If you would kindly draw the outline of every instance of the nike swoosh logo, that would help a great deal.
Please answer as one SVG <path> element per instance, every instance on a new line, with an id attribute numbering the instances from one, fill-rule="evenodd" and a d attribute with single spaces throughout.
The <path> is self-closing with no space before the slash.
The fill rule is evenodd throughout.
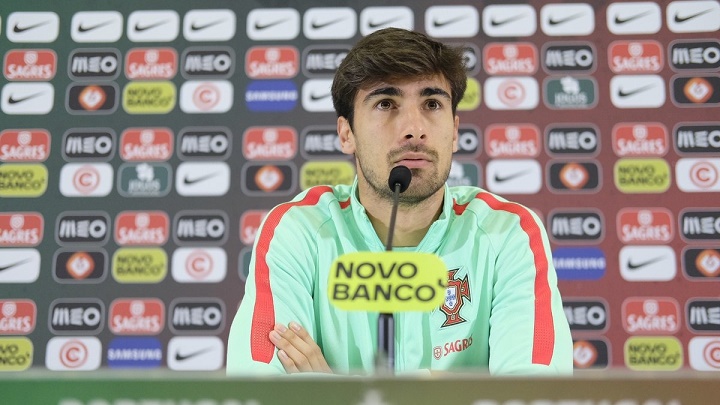
<path id="1" fill-rule="evenodd" d="M 629 17 L 623 18 L 616 14 L 614 21 L 618 25 L 626 23 L 642 17 L 651 13 L 653 11 L 649 10 L 642 13 L 637 14 Z"/>
<path id="2" fill-rule="evenodd" d="M 652 259 L 637 263 L 633 263 L 632 260 L 628 260 L 628 261 L 627 265 L 629 270 L 636 270 L 638 269 L 660 261 L 664 259 L 663 255 L 662 257 L 657 257 Z"/>
<path id="3" fill-rule="evenodd" d="M 577 18 L 578 18 L 585 14 L 581 12 L 565 17 L 566 18 L 555 19 L 551 16 L 548 21 L 549 25 L 553 26 L 555 25 L 559 25 Z"/>
<path id="4" fill-rule="evenodd" d="M 279 20 L 264 24 L 262 24 L 259 22 L 255 22 L 254 26 L 256 30 L 263 30 L 279 24 L 283 23 L 288 20 L 286 19 L 283 19 Z"/>
<path id="5" fill-rule="evenodd" d="M 81 23 L 78 27 L 78 32 L 83 33 L 94 30 L 101 27 L 111 24 L 114 21 L 108 21 L 94 25 L 89 26 L 85 26 Z"/>
<path id="6" fill-rule="evenodd" d="M 36 97 L 42 94 L 43 94 L 43 92 L 39 92 L 39 93 L 32 94 L 28 96 L 19 98 L 14 98 L 12 94 L 8 99 L 8 103 L 11 104 L 16 104 Z"/>
<path id="7" fill-rule="evenodd" d="M 313 21 L 310 26 L 314 29 L 320 29 L 337 23 L 345 19 L 344 17 L 320 23 Z"/>
<path id="8" fill-rule="evenodd" d="M 189 185 L 196 184 L 194 183 L 200 182 L 215 176 L 218 173 L 213 173 L 195 178 L 191 178 L 187 176 L 183 179 L 184 184 Z"/>
<path id="9" fill-rule="evenodd" d="M 707 13 L 712 11 L 712 9 L 708 9 L 701 12 L 691 15 L 683 17 L 680 17 L 679 13 L 677 13 L 674 17 L 674 21 L 677 23 L 682 23 L 686 21 L 690 20 Z"/>
<path id="10" fill-rule="evenodd" d="M 17 33 L 21 33 L 41 26 L 50 23 L 50 21 L 43 21 L 45 22 L 38 23 L 31 25 L 23 27 L 20 27 L 19 24 L 15 24 L 13 28 L 13 32 Z"/>
<path id="11" fill-rule="evenodd" d="M 464 15 L 463 15 L 443 21 L 433 20 L 433 25 L 435 28 L 439 28 L 459 21 L 466 18 L 468 16 Z"/>
<path id="12" fill-rule="evenodd" d="M 188 354 L 182 354 L 178 351 L 175 356 L 175 360 L 178 361 L 183 361 L 210 351 L 214 348 L 211 347 L 207 347 L 209 348 L 202 349 Z"/>
<path id="13" fill-rule="evenodd" d="M 387 25 L 400 20 L 402 19 L 402 16 L 398 16 L 380 22 L 368 21 L 368 27 L 372 29 Z"/>
<path id="14" fill-rule="evenodd" d="M 136 32 L 140 32 L 155 28 L 168 22 L 170 22 L 167 20 L 162 20 L 149 25 L 143 26 L 142 26 L 138 23 L 136 24 L 134 28 Z"/>
<path id="15" fill-rule="evenodd" d="M 316 101 L 325 98 L 329 97 L 332 94 L 328 93 L 326 94 L 317 95 L 315 94 L 311 94 L 310 97 L 311 100 Z"/>
<path id="16" fill-rule="evenodd" d="M 501 183 L 521 176 L 527 173 L 528 172 L 527 170 L 523 170 L 523 171 L 518 172 L 505 176 L 501 176 L 497 174 L 494 176 L 494 180 L 499 183 Z"/>
<path id="17" fill-rule="evenodd" d="M 525 17 L 525 15 L 524 14 L 521 14 L 507 18 L 503 20 L 497 20 L 493 18 L 491 18 L 491 26 L 496 27 L 498 27 L 506 24 L 520 19 Z"/>
<path id="18" fill-rule="evenodd" d="M 618 96 L 621 97 L 627 97 L 642 92 L 651 88 L 655 86 L 651 84 L 652 85 L 647 85 L 633 90 L 627 91 L 625 91 L 621 89 L 618 91 Z"/>
<path id="19" fill-rule="evenodd" d="M 198 25 L 197 26 L 195 22 L 192 23 L 190 27 L 191 31 L 199 31 L 221 23 L 225 20 L 222 19 L 218 20 L 207 23 L 202 25 Z"/>
<path id="20" fill-rule="evenodd" d="M 15 263 L 13 263 L 8 265 L 0 266 L 0 272 L 13 268 L 25 263 L 29 262 L 32 259 L 28 258 Z"/>

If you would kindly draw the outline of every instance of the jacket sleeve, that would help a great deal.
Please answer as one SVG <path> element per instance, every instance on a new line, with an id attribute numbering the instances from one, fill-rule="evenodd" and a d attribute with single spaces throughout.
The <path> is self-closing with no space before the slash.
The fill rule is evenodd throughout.
<path id="1" fill-rule="evenodd" d="M 568 322 L 563 310 L 561 296 L 557 286 L 557 278 L 545 229 L 537 216 L 527 208 L 517 205 L 518 209 L 503 241 L 496 246 L 497 252 L 490 324 L 489 344 L 490 348 L 489 370 L 492 375 L 571 375 L 573 370 L 572 343 Z"/>
<path id="2" fill-rule="evenodd" d="M 234 319 L 229 333 L 226 370 L 228 375 L 249 375 L 286 374 L 276 355 L 276 349 L 267 336 L 276 323 L 288 324 L 291 320 L 302 324 L 315 339 L 315 319 L 313 307 L 313 282 L 316 264 L 317 241 L 308 221 L 297 213 L 294 202 L 279 205 L 269 212 L 262 224 L 255 240 L 245 292 Z"/>

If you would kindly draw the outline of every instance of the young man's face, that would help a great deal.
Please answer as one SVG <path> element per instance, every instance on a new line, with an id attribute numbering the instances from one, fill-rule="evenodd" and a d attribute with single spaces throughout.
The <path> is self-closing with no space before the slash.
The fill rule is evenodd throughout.
<path id="1" fill-rule="evenodd" d="M 388 185 L 388 176 L 393 167 L 404 165 L 411 169 L 413 176 L 409 188 L 401 196 L 401 201 L 410 204 L 418 202 L 432 195 L 443 187 L 449 173 L 453 152 L 457 151 L 459 118 L 452 113 L 450 85 L 440 74 L 431 77 L 391 83 L 381 83 L 358 91 L 354 103 L 353 130 L 343 116 L 338 119 L 338 131 L 343 152 L 356 155 L 359 183 L 364 183 L 379 196 L 392 197 L 392 192 Z"/>

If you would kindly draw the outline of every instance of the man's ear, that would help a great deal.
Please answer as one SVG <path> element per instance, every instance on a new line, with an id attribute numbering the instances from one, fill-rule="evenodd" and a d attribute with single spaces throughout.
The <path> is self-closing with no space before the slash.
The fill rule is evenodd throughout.
<path id="1" fill-rule="evenodd" d="M 458 151 L 459 147 L 458 143 L 459 137 L 459 116 L 455 114 L 454 121 L 454 126 L 453 143 L 452 141 L 453 149 L 453 153 Z"/>
<path id="2" fill-rule="evenodd" d="M 354 133 L 353 133 L 348 120 L 344 117 L 340 116 L 337 121 L 337 131 L 339 138 L 341 149 L 344 154 L 348 154 L 350 155 L 355 153 L 355 142 Z"/>

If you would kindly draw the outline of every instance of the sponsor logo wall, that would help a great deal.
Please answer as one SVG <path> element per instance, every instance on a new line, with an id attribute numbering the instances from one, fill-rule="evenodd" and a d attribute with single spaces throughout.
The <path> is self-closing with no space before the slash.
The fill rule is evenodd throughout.
<path id="1" fill-rule="evenodd" d="M 720 4 L 717 0 L 500 4 L 403 2 L 393 5 L 367 0 L 340 7 L 329 1 L 289 2 L 280 8 L 257 1 L 162 5 L 133 0 L 99 9 L 90 0 L 60 6 L 48 0 L 27 4 L 14 0 L 0 3 L 0 241 L 0 371 L 23 371 L 33 366 L 60 371 L 89 371 L 104 367 L 218 371 L 224 367 L 229 324 L 243 295 L 250 250 L 260 222 L 269 209 L 313 185 L 352 182 L 354 162 L 340 152 L 329 90 L 333 73 L 354 42 L 373 31 L 390 26 L 416 30 L 465 49 L 469 88 L 459 107 L 461 144 L 450 172 L 450 184 L 477 185 L 533 208 L 545 220 L 574 341 L 576 369 L 618 368 L 640 371 L 689 369 L 720 372 L 720 43 Z"/>

